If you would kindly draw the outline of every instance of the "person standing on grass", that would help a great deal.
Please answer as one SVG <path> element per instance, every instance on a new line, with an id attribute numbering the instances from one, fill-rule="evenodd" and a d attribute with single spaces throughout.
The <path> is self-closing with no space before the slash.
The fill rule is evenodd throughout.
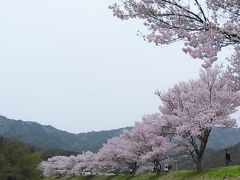
<path id="1" fill-rule="evenodd" d="M 226 166 L 228 166 L 231 161 L 230 151 L 229 153 L 228 149 L 225 149 L 225 154 Z"/>

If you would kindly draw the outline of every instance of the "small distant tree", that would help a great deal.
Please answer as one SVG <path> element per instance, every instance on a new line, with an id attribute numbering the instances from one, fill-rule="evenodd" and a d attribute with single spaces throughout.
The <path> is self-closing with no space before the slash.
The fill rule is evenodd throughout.
<path id="1" fill-rule="evenodd" d="M 164 93 L 157 92 L 157 94 L 160 98 L 162 102 L 160 109 L 165 120 L 169 122 L 171 129 L 174 129 L 175 137 L 174 142 L 186 150 L 196 164 L 197 170 L 202 170 L 202 160 L 209 136 L 213 127 L 233 127 L 236 125 L 236 121 L 229 116 L 235 112 L 240 105 L 240 93 L 232 89 L 230 82 L 219 68 L 216 67 L 211 69 L 201 71 L 199 79 L 179 83 Z"/>
<path id="2" fill-rule="evenodd" d="M 50 158 L 46 161 L 42 161 L 39 165 L 39 169 L 45 177 L 46 176 L 70 176 L 74 175 L 75 171 L 72 170 L 74 170 L 74 166 L 77 162 L 76 163 L 77 158 L 74 156 L 68 156 L 70 157 L 64 156 L 55 156 L 51 158 Z"/>

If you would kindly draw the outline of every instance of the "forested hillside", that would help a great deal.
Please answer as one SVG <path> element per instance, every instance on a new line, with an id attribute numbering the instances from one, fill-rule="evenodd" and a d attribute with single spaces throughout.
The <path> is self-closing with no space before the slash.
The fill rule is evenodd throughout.
<path id="1" fill-rule="evenodd" d="M 3 116 L 0 116 L 0 135 L 6 137 L 15 138 L 33 146 L 37 149 L 40 150 L 56 149 L 60 149 L 78 152 L 87 151 L 91 151 L 95 152 L 102 147 L 102 144 L 106 142 L 110 138 L 118 136 L 123 132 L 123 128 L 114 130 L 94 132 L 83 133 L 75 134 L 64 131 L 59 130 L 51 126 L 45 126 L 34 122 L 18 120 L 9 119 Z"/>
<path id="2" fill-rule="evenodd" d="M 26 121 L 9 119 L 3 116 L 0 116 L 0 135 L 7 137 L 15 138 L 33 146 L 38 150 L 61 149 L 71 151 L 79 152 L 86 151 L 90 151 L 97 152 L 101 148 L 103 143 L 107 142 L 107 140 L 113 137 L 119 136 L 122 132 L 124 128 L 117 129 L 104 131 L 92 132 L 75 134 L 64 131 L 59 130 L 51 126 L 45 126 L 35 122 Z M 212 130 L 208 144 L 208 148 L 219 150 L 240 143 L 240 128 L 216 128 Z M 130 129 L 129 127 L 126 129 Z"/>

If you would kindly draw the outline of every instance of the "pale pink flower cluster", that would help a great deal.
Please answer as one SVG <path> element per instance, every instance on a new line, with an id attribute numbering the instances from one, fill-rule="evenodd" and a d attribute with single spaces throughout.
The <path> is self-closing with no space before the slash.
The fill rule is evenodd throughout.
<path id="1" fill-rule="evenodd" d="M 240 90 L 240 47 L 238 46 L 235 47 L 235 52 L 231 57 L 229 60 L 230 61 L 230 65 L 228 67 L 228 72 L 227 74 L 229 78 L 233 81 L 233 85 L 235 90 Z"/>
<path id="2" fill-rule="evenodd" d="M 123 20 L 132 19 L 139 19 L 143 20 L 143 24 L 147 27 L 149 33 L 143 37 L 150 42 L 154 42 L 156 45 L 173 43 L 177 41 L 182 40 L 184 43 L 183 51 L 191 55 L 192 57 L 204 60 L 203 66 L 206 68 L 211 66 L 217 59 L 217 54 L 222 48 L 230 45 L 238 47 L 240 46 L 240 1 L 238 0 L 185 0 L 115 0 L 118 2 L 109 7 L 113 11 L 113 15 Z"/>

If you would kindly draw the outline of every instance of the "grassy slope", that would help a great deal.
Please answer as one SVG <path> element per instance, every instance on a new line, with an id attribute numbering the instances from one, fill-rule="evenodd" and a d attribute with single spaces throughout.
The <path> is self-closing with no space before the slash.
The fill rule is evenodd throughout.
<path id="1" fill-rule="evenodd" d="M 226 179 L 233 180 L 240 180 L 240 166 L 234 166 L 230 167 L 227 167 L 217 168 L 205 170 L 199 173 L 198 173 L 194 171 L 182 171 L 170 173 L 162 173 L 161 175 L 151 174 L 131 175 L 126 175 L 106 176 L 88 176 L 78 177 L 70 178 L 72 177 L 54 178 L 47 178 L 44 180 L 52 180 L 56 179 L 61 180 L 205 180 L 209 179 L 214 180 Z"/>

